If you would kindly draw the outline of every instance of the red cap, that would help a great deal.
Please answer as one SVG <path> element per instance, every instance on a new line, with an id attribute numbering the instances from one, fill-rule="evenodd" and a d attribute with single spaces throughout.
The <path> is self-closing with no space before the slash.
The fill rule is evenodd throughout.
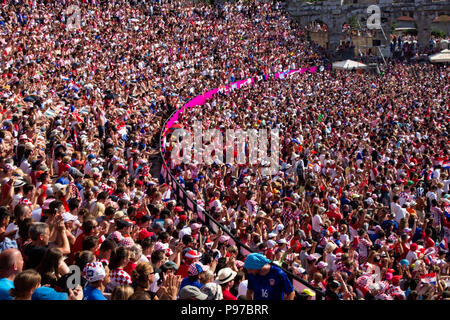
<path id="1" fill-rule="evenodd" d="M 143 186 L 143 181 L 139 180 L 135 183 L 139 186 Z"/>
<path id="2" fill-rule="evenodd" d="M 142 211 L 138 211 L 136 215 L 136 219 L 140 219 L 139 220 L 146 214 Z"/>
<path id="3" fill-rule="evenodd" d="M 410 247 L 410 250 L 415 251 L 418 249 L 418 245 L 416 243 L 412 243 Z"/>
<path id="4" fill-rule="evenodd" d="M 184 210 L 182 207 L 178 206 L 177 205 L 174 209 L 174 212 L 183 212 Z"/>
<path id="5" fill-rule="evenodd" d="M 43 171 L 36 171 L 36 178 L 40 178 L 40 176 L 45 172 Z"/>
<path id="6" fill-rule="evenodd" d="M 187 216 L 185 215 L 180 215 L 179 217 L 179 221 L 186 221 L 187 220 Z"/>
<path id="7" fill-rule="evenodd" d="M 73 165 L 84 165 L 84 162 L 79 160 L 75 160 L 74 162 L 73 160 Z"/>
<path id="8" fill-rule="evenodd" d="M 149 237 L 153 236 L 153 232 L 149 232 L 148 230 L 144 229 L 142 229 L 139 233 L 138 237 L 141 241 Z"/>
<path id="9" fill-rule="evenodd" d="M 402 280 L 402 276 L 398 275 L 394 275 L 396 276 L 393 276 L 392 281 L 393 284 L 398 284 L 400 280 L 401 278 Z"/>

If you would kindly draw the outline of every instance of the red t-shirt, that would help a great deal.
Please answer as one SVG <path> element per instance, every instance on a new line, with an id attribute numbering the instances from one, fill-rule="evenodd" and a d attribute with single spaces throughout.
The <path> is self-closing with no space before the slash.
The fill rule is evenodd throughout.
<path id="1" fill-rule="evenodd" d="M 58 175 L 61 176 L 62 174 L 63 173 L 69 170 L 70 166 L 71 165 L 65 164 L 62 162 L 61 161 L 58 165 Z"/>
<path id="2" fill-rule="evenodd" d="M 305 235 L 308 235 L 311 230 L 312 229 L 311 224 L 307 224 L 306 226 L 302 226 L 302 229 L 305 233 Z"/>
<path id="3" fill-rule="evenodd" d="M 42 189 L 43 191 L 41 195 L 41 196 L 38 197 L 37 203 L 41 206 L 42 206 L 47 197 L 46 192 L 47 188 L 48 190 L 48 185 L 43 185 L 39 186 L 39 189 Z"/>
<path id="4" fill-rule="evenodd" d="M 237 300 L 237 298 L 233 295 L 230 293 L 230 291 L 224 289 L 223 291 L 222 289 L 223 296 L 223 300 Z"/>
<path id="5" fill-rule="evenodd" d="M 82 232 L 76 239 L 72 248 L 72 252 L 73 256 L 76 252 L 82 251 L 82 243 L 85 236 L 84 232 L 83 234 Z"/>
<path id="6" fill-rule="evenodd" d="M 125 271 L 130 275 L 132 275 L 133 270 L 136 268 L 137 264 L 130 261 L 124 269 L 124 271 Z"/>
<path id="7" fill-rule="evenodd" d="M 429 237 L 425 237 L 424 240 L 425 245 L 425 249 L 427 249 L 431 247 L 434 247 L 435 246 L 435 242 Z"/>
<path id="8" fill-rule="evenodd" d="M 401 244 L 403 251 L 402 256 L 401 254 L 400 259 L 406 259 L 406 257 L 409 251 L 409 248 L 407 243 L 401 243 Z"/>
<path id="9" fill-rule="evenodd" d="M 185 264 L 182 264 L 178 269 L 176 275 L 180 275 L 183 279 L 187 277 L 188 275 L 188 271 L 189 265 Z"/>
<path id="10" fill-rule="evenodd" d="M 2 199 L 5 199 L 7 194 L 8 194 L 11 186 L 11 180 L 8 181 L 8 182 L 3 185 L 2 190 Z"/>

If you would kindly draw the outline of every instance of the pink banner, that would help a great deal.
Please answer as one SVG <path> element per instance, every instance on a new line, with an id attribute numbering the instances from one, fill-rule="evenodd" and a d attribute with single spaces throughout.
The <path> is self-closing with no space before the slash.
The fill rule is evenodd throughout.
<path id="1" fill-rule="evenodd" d="M 209 91 L 202 95 L 198 96 L 194 98 L 184 105 L 168 120 L 163 133 L 163 138 L 165 135 L 167 130 L 171 128 L 178 120 L 180 114 L 186 110 L 187 108 L 191 109 L 195 106 L 202 105 L 208 100 L 214 97 L 218 93 L 221 88 L 223 88 L 225 92 L 229 92 L 230 90 L 239 89 L 244 86 L 255 83 L 255 77 L 246 79 L 227 84 L 215 89 Z M 318 68 L 316 65 L 315 67 L 298 69 L 281 72 L 275 74 L 274 77 L 276 79 L 284 79 L 288 75 L 299 72 L 302 74 L 308 71 L 312 73 L 316 72 Z M 267 77 L 270 78 L 270 76 Z"/>

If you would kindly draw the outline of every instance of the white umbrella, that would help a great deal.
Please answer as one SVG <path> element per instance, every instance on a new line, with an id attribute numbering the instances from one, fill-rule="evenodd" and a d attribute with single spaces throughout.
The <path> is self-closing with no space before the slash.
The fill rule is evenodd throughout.
<path id="1" fill-rule="evenodd" d="M 429 60 L 432 62 L 450 62 L 450 50 L 448 49 L 446 49 L 442 51 L 433 55 L 429 56 Z"/>
<path id="2" fill-rule="evenodd" d="M 333 70 L 334 69 L 345 70 L 362 69 L 367 67 L 368 66 L 364 64 L 356 61 L 350 60 L 346 60 L 342 61 L 334 62 L 332 65 Z"/>

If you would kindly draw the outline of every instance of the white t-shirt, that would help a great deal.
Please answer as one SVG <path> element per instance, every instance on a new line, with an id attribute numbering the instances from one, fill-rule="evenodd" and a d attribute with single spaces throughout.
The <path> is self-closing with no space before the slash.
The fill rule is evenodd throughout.
<path id="1" fill-rule="evenodd" d="M 350 243 L 350 239 L 348 235 L 346 234 L 341 234 L 340 237 L 340 239 L 339 239 L 342 244 L 344 245 L 348 245 Z"/>
<path id="2" fill-rule="evenodd" d="M 312 219 L 312 230 L 313 230 L 320 233 L 322 230 L 321 224 L 323 223 L 322 219 L 319 214 L 316 214 Z"/>
<path id="3" fill-rule="evenodd" d="M 137 262 L 137 264 L 144 262 L 147 263 L 149 262 L 148 258 L 146 256 L 142 254 L 140 258 Z"/>
<path id="4" fill-rule="evenodd" d="M 179 238 L 180 240 L 182 239 L 184 235 L 187 235 L 185 234 L 191 235 L 192 231 L 190 227 L 188 226 L 186 226 L 180 230 L 179 234 Z"/>
<path id="5" fill-rule="evenodd" d="M 406 209 L 402 208 L 400 208 L 400 209 L 395 216 L 395 221 L 398 223 L 400 223 L 401 219 L 405 218 L 405 217 L 407 213 Z"/>
<path id="6" fill-rule="evenodd" d="M 25 159 L 21 162 L 20 169 L 27 175 L 29 175 L 31 172 L 31 167 L 27 160 Z"/>
<path id="7" fill-rule="evenodd" d="M 331 272 L 329 271 L 335 272 L 337 269 L 335 264 L 336 256 L 332 253 L 328 254 L 327 253 L 326 261 L 327 259 L 326 263 L 328 264 L 327 267 L 327 272 Z"/>
<path id="8" fill-rule="evenodd" d="M 428 191 L 426 195 L 426 196 L 430 201 L 430 203 L 433 199 L 437 200 L 437 195 L 431 191 Z"/>
<path id="9" fill-rule="evenodd" d="M 401 209 L 401 206 L 398 204 L 394 202 L 391 202 L 391 214 L 395 217 Z"/>
<path id="10" fill-rule="evenodd" d="M 155 273 L 155 278 L 153 283 L 151 284 L 150 289 L 151 292 L 156 293 L 159 289 L 159 285 L 158 287 L 157 283 L 160 278 L 159 273 Z"/>
<path id="11" fill-rule="evenodd" d="M 406 258 L 409 262 L 410 265 L 415 262 L 418 258 L 417 253 L 413 251 L 410 250 L 406 256 Z"/>
<path id="12" fill-rule="evenodd" d="M 442 182 L 444 185 L 444 193 L 448 193 L 449 189 L 450 181 L 450 179 L 446 180 L 443 180 Z"/>

